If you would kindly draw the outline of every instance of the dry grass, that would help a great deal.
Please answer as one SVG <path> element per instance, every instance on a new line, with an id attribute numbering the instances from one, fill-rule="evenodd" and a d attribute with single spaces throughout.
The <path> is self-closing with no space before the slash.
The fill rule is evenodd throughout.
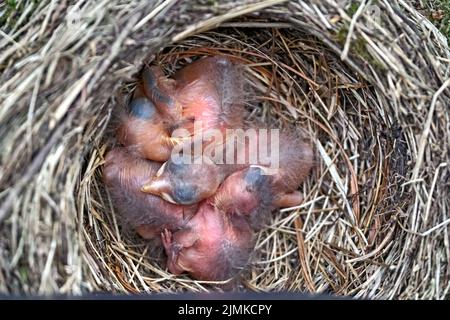
<path id="1" fill-rule="evenodd" d="M 2 149 L 0 175 L 0 291 L 15 293 L 76 293 L 100 290 L 127 292 L 207 291 L 216 285 L 172 276 L 165 271 L 162 253 L 133 235 L 120 230 L 99 179 L 105 148 L 105 130 L 116 103 L 113 93 L 126 89 L 145 59 L 157 59 L 166 65 L 168 70 L 192 58 L 217 52 L 238 57 L 247 67 L 249 83 L 257 94 L 247 105 L 252 117 L 276 119 L 281 126 L 288 123 L 300 126 L 314 136 L 319 164 L 303 187 L 305 203 L 299 207 L 274 213 L 270 225 L 260 233 L 253 263 L 243 275 L 242 288 L 259 291 L 282 290 L 329 292 L 357 297 L 443 299 L 449 297 L 450 253 L 449 236 L 450 54 L 446 40 L 432 25 L 404 1 L 378 1 L 381 19 L 373 19 L 366 6 L 344 1 L 273 1 L 191 1 L 187 4 L 166 0 L 147 4 L 137 1 L 80 1 L 82 19 L 75 29 L 66 24 L 67 5 L 47 2 L 19 1 L 23 10 L 2 27 L 0 42 L 0 145 Z"/>

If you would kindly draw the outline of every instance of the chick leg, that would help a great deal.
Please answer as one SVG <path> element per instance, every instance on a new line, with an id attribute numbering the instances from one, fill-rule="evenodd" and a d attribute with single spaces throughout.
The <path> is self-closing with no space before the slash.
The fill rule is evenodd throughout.
<path id="1" fill-rule="evenodd" d="M 172 274 L 178 275 L 182 274 L 185 270 L 181 268 L 178 264 L 178 260 L 182 247 L 181 245 L 174 243 L 173 238 L 172 232 L 165 228 L 161 234 L 161 240 L 167 256 L 167 267 Z"/>

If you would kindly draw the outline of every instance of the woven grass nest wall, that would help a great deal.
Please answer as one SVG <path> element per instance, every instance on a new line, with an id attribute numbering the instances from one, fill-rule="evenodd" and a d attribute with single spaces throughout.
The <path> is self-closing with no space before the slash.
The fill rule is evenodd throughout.
<path id="1" fill-rule="evenodd" d="M 107 147 L 105 134 L 111 115 L 117 107 L 116 93 L 130 90 L 144 61 L 158 61 L 170 73 L 179 65 L 205 55 L 218 54 L 237 56 L 246 67 L 248 82 L 257 94 L 248 106 L 251 116 L 299 126 L 312 134 L 319 164 L 301 188 L 306 200 L 300 207 L 274 213 L 269 225 L 259 233 L 254 259 L 242 276 L 241 288 L 257 291 L 285 290 L 379 298 L 449 298 L 450 253 L 449 236 L 450 53 L 445 38 L 422 16 L 404 1 L 235 1 L 78 1 L 79 15 L 74 18 L 68 3 L 21 1 L 22 11 L 4 24 L 0 41 L 0 142 L 1 148 L 0 187 L 0 291 L 10 293 L 82 293 L 91 291 L 132 292 L 206 291 L 217 286 L 192 280 L 188 276 L 174 277 L 165 270 L 163 255 L 139 238 L 120 229 L 100 180 L 101 166 Z"/>

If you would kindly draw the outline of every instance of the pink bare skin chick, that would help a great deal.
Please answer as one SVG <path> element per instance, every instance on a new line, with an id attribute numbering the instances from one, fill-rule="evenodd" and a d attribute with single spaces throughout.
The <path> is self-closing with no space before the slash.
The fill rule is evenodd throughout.
<path id="1" fill-rule="evenodd" d="M 251 226 L 255 230 L 259 230 L 269 217 L 271 212 L 275 209 L 276 196 L 270 182 L 270 176 L 264 175 L 262 170 L 258 167 L 252 166 L 236 172 L 227 177 L 218 189 L 216 193 L 210 198 L 207 201 L 221 212 L 225 212 L 229 215 L 239 215 L 247 218 Z"/>
<path id="2" fill-rule="evenodd" d="M 160 196 L 164 193 L 171 202 L 182 204 L 192 204 L 197 203 L 214 195 L 222 182 L 231 174 L 239 170 L 243 170 L 253 164 L 246 159 L 242 164 L 216 164 L 212 162 L 203 162 L 202 164 L 176 163 L 173 159 L 169 159 L 158 172 L 158 174 L 143 185 L 142 191 Z M 273 194 L 277 196 L 273 204 L 280 207 L 287 207 L 295 205 L 302 201 L 301 195 L 296 191 L 309 173 L 314 163 L 314 155 L 310 144 L 298 133 L 294 131 L 281 131 L 279 138 L 279 168 L 273 175 L 270 183 L 274 189 Z M 268 163 L 260 160 L 257 164 L 264 172 L 269 173 Z M 178 196 L 181 190 L 188 190 L 191 192 L 184 197 Z M 246 147 L 237 152 L 248 152 Z"/>
<path id="3" fill-rule="evenodd" d="M 211 162 L 199 164 L 193 163 L 187 164 L 182 162 L 178 162 L 173 159 L 169 159 L 151 179 L 143 184 L 141 191 L 161 197 L 167 201 L 178 204 L 191 205 L 199 202 L 212 196 L 225 178 L 235 170 L 235 166 L 227 165 L 217 165 Z"/>
<path id="4" fill-rule="evenodd" d="M 156 196 L 145 194 L 140 191 L 140 186 L 149 174 L 154 175 L 161 165 L 157 163 L 139 158 L 131 154 L 124 148 L 115 148 L 108 152 L 105 158 L 105 162 L 103 170 L 103 179 L 112 199 L 113 205 L 125 223 L 135 229 L 143 238 L 150 239 L 158 237 L 163 229 L 177 230 L 183 227 L 190 218 L 197 211 L 197 206 L 188 207 L 169 203 Z"/>
<path id="5" fill-rule="evenodd" d="M 303 197 L 299 191 L 286 192 L 276 183 L 280 178 L 279 176 L 263 174 L 266 168 L 259 166 L 252 166 L 236 172 L 227 177 L 213 196 L 207 200 L 209 202 L 220 211 L 235 215 L 246 216 L 253 229 L 257 231 L 267 222 L 271 212 L 278 208 L 290 207 L 299 205 L 303 202 Z"/>
<path id="6" fill-rule="evenodd" d="M 167 80 L 158 67 L 145 67 L 142 76 L 141 82 L 137 86 L 127 109 L 121 117 L 119 126 L 117 132 L 118 141 L 130 151 L 141 157 L 151 160 L 163 162 L 169 159 L 173 147 L 180 141 L 171 137 L 171 123 L 173 114 L 181 113 L 181 107 L 166 93 L 169 89 L 163 90 L 156 85 L 167 86 Z"/>
<path id="7" fill-rule="evenodd" d="M 184 229 L 174 232 L 166 230 L 162 233 L 162 240 L 167 256 L 167 265 L 170 272 L 177 275 L 188 272 L 194 279 L 208 281 L 223 281 L 233 277 L 246 266 L 253 248 L 253 232 L 245 217 L 229 215 L 219 211 L 207 202 L 203 202 L 199 207 L 198 211 L 188 223 Z"/>
<path id="8" fill-rule="evenodd" d="M 174 78 L 176 82 L 176 100 L 182 105 L 182 115 L 184 119 L 192 121 L 186 122 L 181 126 L 187 129 L 194 134 L 193 121 L 202 122 L 202 130 L 217 129 L 223 131 L 227 128 L 242 128 L 243 100 L 243 80 L 242 71 L 239 65 L 227 57 L 217 56 L 213 56 L 198 60 L 184 67 L 175 73 Z"/>

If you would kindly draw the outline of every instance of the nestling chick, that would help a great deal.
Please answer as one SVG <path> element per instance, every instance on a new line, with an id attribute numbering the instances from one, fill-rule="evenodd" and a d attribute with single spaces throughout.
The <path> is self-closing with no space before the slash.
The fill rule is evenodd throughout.
<path id="1" fill-rule="evenodd" d="M 280 159 L 278 172 L 274 175 L 270 176 L 273 193 L 275 195 L 273 204 L 282 208 L 296 206 L 303 202 L 303 196 L 297 190 L 309 175 L 316 163 L 316 160 L 312 144 L 303 134 L 296 130 L 292 129 L 280 134 Z"/>
<path id="2" fill-rule="evenodd" d="M 202 122 L 202 130 L 217 129 L 224 131 L 227 128 L 242 128 L 243 100 L 243 79 L 241 67 L 230 59 L 223 56 L 213 56 L 198 60 L 186 66 L 175 73 L 174 78 L 176 82 L 176 98 L 182 106 L 183 119 L 190 119 L 192 123 L 183 125 L 193 134 L 193 121 Z"/>
<path id="3" fill-rule="evenodd" d="M 280 132 L 279 141 L 279 150 L 272 150 L 279 153 L 279 168 L 274 174 L 270 172 L 267 161 L 258 158 L 255 164 L 251 162 L 249 157 L 245 157 L 250 152 L 259 152 L 252 150 L 246 145 L 242 148 L 238 148 L 237 153 L 244 153 L 244 157 L 240 157 L 246 160 L 242 163 L 224 164 L 216 164 L 210 161 L 199 164 L 175 163 L 173 159 L 169 159 L 161 168 L 157 175 L 144 184 L 142 188 L 143 192 L 159 195 L 165 194 L 170 201 L 181 204 L 194 204 L 214 195 L 221 183 L 231 174 L 236 171 L 241 170 L 252 165 L 259 165 L 264 172 L 273 175 L 270 181 L 275 196 L 274 205 L 282 207 L 293 206 L 302 201 L 301 195 L 295 191 L 309 174 L 314 162 L 314 155 L 311 147 L 298 132 L 285 130 Z M 189 190 L 189 197 L 181 198 L 177 195 L 182 190 Z M 268 140 L 268 150 L 272 153 L 270 142 Z"/>
<path id="4" fill-rule="evenodd" d="M 143 238 L 150 239 L 159 236 L 163 229 L 176 230 L 183 227 L 190 218 L 197 211 L 197 206 L 187 207 L 179 205 L 171 204 L 156 196 L 142 193 L 139 189 L 147 175 L 154 175 L 161 165 L 157 163 L 139 158 L 131 154 L 124 148 L 115 148 L 108 152 L 105 158 L 105 162 L 103 170 L 103 180 L 111 196 L 112 201 L 115 208 L 124 222 L 136 230 Z"/>
<path id="5" fill-rule="evenodd" d="M 138 84 L 125 113 L 122 117 L 117 132 L 117 138 L 119 142 L 129 150 L 139 156 L 147 159 L 161 162 L 167 160 L 170 156 L 173 147 L 178 141 L 170 136 L 168 119 L 164 118 L 153 102 L 145 95 L 142 87 L 145 87 L 145 81 L 143 81 L 144 84 Z"/>
<path id="6" fill-rule="evenodd" d="M 256 166 L 251 166 L 247 168 L 236 172 L 227 177 L 212 197 L 207 200 L 208 202 L 221 212 L 225 212 L 229 215 L 239 215 L 247 218 L 251 226 L 254 230 L 258 230 L 266 221 L 275 207 L 274 201 L 275 197 L 270 181 L 270 176 L 264 175 L 262 169 Z"/>
<path id="7" fill-rule="evenodd" d="M 226 280 L 234 276 L 246 266 L 253 248 L 253 233 L 248 223 L 244 217 L 231 215 L 219 211 L 207 202 L 203 202 L 200 206 L 198 211 L 183 229 L 173 233 L 166 229 L 162 234 L 162 240 L 167 256 L 167 265 L 170 272 L 177 275 L 187 271 L 194 279 L 209 281 L 217 281 Z"/>
<path id="8" fill-rule="evenodd" d="M 295 206 L 301 204 L 303 198 L 299 191 L 287 192 L 280 189 L 275 182 L 280 178 L 275 175 L 270 175 L 264 174 L 265 168 L 260 166 L 251 166 L 247 168 L 236 172 L 227 177 L 213 196 L 207 200 L 211 204 L 220 211 L 232 215 L 239 215 L 247 217 L 252 228 L 257 232 L 268 220 L 273 209 Z"/>
<path id="9" fill-rule="evenodd" d="M 308 176 L 315 164 L 315 155 L 311 144 L 305 136 L 299 130 L 287 128 L 280 131 L 279 142 L 279 166 L 277 170 L 273 171 L 264 161 L 260 162 L 259 168 L 265 173 L 270 183 L 271 191 L 273 196 L 272 203 L 274 206 L 282 208 L 295 206 L 301 204 L 303 200 L 301 193 L 297 190 Z"/>
<path id="10" fill-rule="evenodd" d="M 191 205 L 197 203 L 213 195 L 219 186 L 226 177 L 237 169 L 232 165 L 218 165 L 210 161 L 204 161 L 202 164 L 177 162 L 173 159 L 170 159 L 164 163 L 154 177 L 150 176 L 150 181 L 146 181 L 141 188 L 143 192 L 160 196 L 167 201 L 178 204 Z"/>

